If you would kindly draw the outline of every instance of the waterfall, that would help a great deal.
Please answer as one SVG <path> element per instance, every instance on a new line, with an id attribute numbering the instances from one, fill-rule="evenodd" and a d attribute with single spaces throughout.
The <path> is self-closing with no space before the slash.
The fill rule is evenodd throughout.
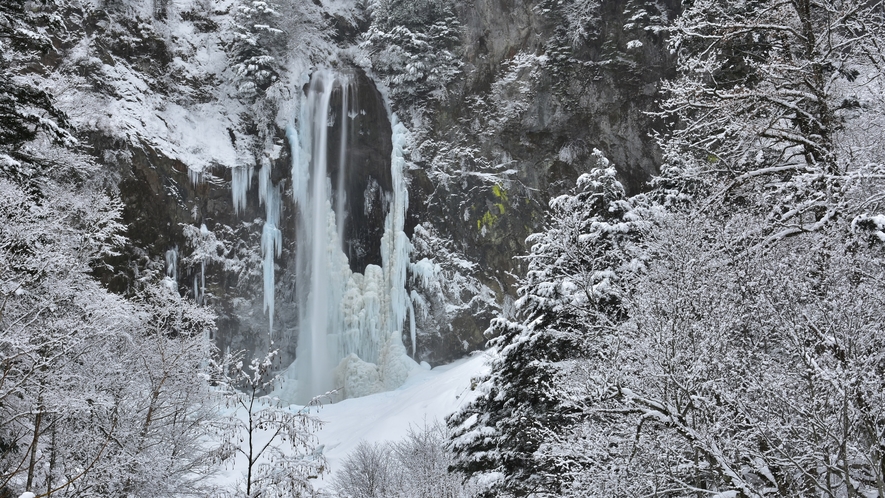
<path id="1" fill-rule="evenodd" d="M 333 358 L 329 349 L 329 334 L 336 330 L 335 289 L 339 283 L 334 274 L 335 240 L 330 240 L 331 235 L 337 235 L 337 230 L 329 230 L 329 225 L 335 226 L 334 214 L 331 209 L 331 186 L 328 176 L 328 152 L 329 106 L 334 86 L 346 86 L 346 80 L 338 82 L 332 73 L 318 72 L 312 77 L 306 100 L 302 105 L 299 123 L 302 151 L 308 160 L 307 169 L 302 165 L 299 172 L 309 175 L 296 182 L 304 187 L 293 191 L 300 216 L 296 254 L 297 276 L 297 293 L 299 300 L 299 338 L 297 350 L 299 392 L 320 393 L 333 388 L 331 376 L 322 374 L 332 370 Z"/>
<path id="2" fill-rule="evenodd" d="M 408 199 L 403 177 L 404 161 L 405 128 L 392 117 L 394 131 L 391 170 L 394 182 L 382 239 L 382 266 L 368 265 L 363 273 L 352 272 L 342 245 L 346 215 L 346 175 L 360 173 L 348 166 L 348 141 L 354 134 L 350 129 L 359 109 L 352 76 L 324 70 L 314 73 L 300 107 L 297 127 L 293 126 L 287 132 L 292 148 L 292 174 L 293 194 L 298 213 L 296 255 L 298 324 L 299 336 L 296 353 L 297 399 L 302 403 L 333 388 L 343 388 L 343 396 L 358 396 L 398 386 L 404 381 L 413 362 L 407 356 L 401 339 L 408 303 L 405 287 L 405 271 L 411 246 L 403 230 Z M 330 129 L 338 124 L 340 148 L 329 154 Z M 331 104 L 334 92 L 340 92 L 340 108 L 333 109 Z M 337 183 L 333 191 L 330 175 L 337 166 Z"/>

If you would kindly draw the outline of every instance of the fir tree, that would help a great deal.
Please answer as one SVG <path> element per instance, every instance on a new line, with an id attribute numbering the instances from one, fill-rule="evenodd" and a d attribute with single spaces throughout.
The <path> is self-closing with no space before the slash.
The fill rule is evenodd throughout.
<path id="1" fill-rule="evenodd" d="M 496 496 L 503 491 L 508 496 L 559 496 L 564 488 L 587 464 L 581 455 L 563 455 L 545 451 L 547 443 L 561 437 L 582 419 L 583 413 L 577 394 L 570 391 L 566 381 L 572 361 L 592 355 L 606 354 L 603 339 L 625 316 L 621 301 L 630 275 L 640 265 L 631 255 L 633 244 L 645 225 L 615 175 L 615 170 L 599 152 L 594 152 L 597 168 L 579 178 L 576 193 L 555 198 L 550 202 L 551 214 L 547 229 L 530 237 L 529 269 L 520 289 L 518 320 L 497 318 L 489 331 L 499 336 L 491 342 L 500 350 L 489 377 L 484 380 L 480 397 L 449 419 L 457 460 L 453 468 L 470 476 L 481 474 L 497 477 L 494 486 L 486 488 L 484 496 Z"/>

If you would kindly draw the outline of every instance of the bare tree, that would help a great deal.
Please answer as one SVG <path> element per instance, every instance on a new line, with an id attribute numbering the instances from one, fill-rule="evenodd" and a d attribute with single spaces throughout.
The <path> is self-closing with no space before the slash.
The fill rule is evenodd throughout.
<path id="1" fill-rule="evenodd" d="M 247 367 L 236 357 L 227 357 L 220 367 L 218 378 L 226 404 L 232 413 L 212 423 L 223 440 L 215 454 L 223 461 L 240 456 L 246 459 L 246 471 L 243 490 L 247 498 L 268 497 L 313 496 L 314 490 L 310 481 L 325 471 L 326 463 L 321 451 L 317 449 L 315 433 L 320 428 L 320 421 L 308 412 L 310 407 L 319 404 L 319 397 L 303 408 L 293 409 L 282 405 L 280 399 L 268 394 L 281 381 L 281 377 L 273 372 L 273 361 L 278 351 L 273 350 L 260 361 L 255 358 Z"/>

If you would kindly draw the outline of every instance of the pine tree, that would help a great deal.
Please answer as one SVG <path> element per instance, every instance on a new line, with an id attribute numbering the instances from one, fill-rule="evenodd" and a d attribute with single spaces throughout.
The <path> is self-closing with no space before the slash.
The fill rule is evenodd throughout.
<path id="1" fill-rule="evenodd" d="M 369 53 L 371 67 L 382 79 L 389 89 L 396 106 L 416 105 L 428 98 L 442 99 L 446 94 L 446 86 L 461 72 L 461 62 L 454 52 L 459 40 L 461 27 L 450 3 L 445 0 L 423 0 L 419 2 L 405 2 L 397 0 L 378 0 L 372 7 L 372 24 L 361 46 Z"/>
<path id="2" fill-rule="evenodd" d="M 280 57 L 286 45 L 285 39 L 281 37 L 283 31 L 278 28 L 280 14 L 277 6 L 271 2 L 260 0 L 244 0 L 237 5 L 233 15 L 234 27 L 234 38 L 228 47 L 228 53 L 235 76 L 235 82 L 240 96 L 251 99 L 261 95 L 279 79 L 281 62 Z"/>

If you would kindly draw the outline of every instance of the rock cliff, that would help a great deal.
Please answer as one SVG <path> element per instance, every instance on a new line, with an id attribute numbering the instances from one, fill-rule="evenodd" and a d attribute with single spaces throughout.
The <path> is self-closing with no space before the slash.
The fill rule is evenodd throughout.
<path id="1" fill-rule="evenodd" d="M 332 2 L 282 8 L 276 20 L 282 33 L 266 51 L 277 59 L 256 94 L 243 95 L 242 72 L 233 71 L 235 36 L 243 30 L 235 14 L 239 1 L 215 2 L 162 2 L 161 9 L 121 3 L 69 13 L 82 25 L 82 32 L 59 46 L 64 57 L 46 63 L 90 87 L 79 96 L 107 103 L 107 116 L 81 116 L 75 120 L 119 187 L 132 246 L 98 273 L 115 292 L 127 292 L 128 282 L 148 271 L 170 271 L 166 256 L 173 257 L 179 290 L 214 308 L 219 316 L 216 344 L 223 350 L 270 348 L 262 288 L 261 227 L 266 216 L 257 187 L 260 169 L 271 168 L 270 181 L 281 189 L 282 254 L 275 260 L 274 335 L 287 363 L 294 358 L 297 321 L 295 293 L 296 206 L 292 203 L 290 151 L 285 128 L 297 118 L 293 105 L 314 68 L 329 66 L 354 74 L 361 111 L 353 120 L 356 139 L 349 167 L 361 173 L 345 177 L 348 222 L 344 231 L 352 271 L 362 271 L 367 264 L 379 264 L 386 194 L 390 192 L 390 109 L 412 132 L 407 176 L 409 199 L 406 228 L 413 246 L 408 285 L 417 325 L 416 359 L 438 364 L 484 346 L 489 319 L 513 305 L 527 236 L 540 228 L 549 199 L 566 191 L 591 165 L 590 154 L 595 147 L 613 161 L 630 192 L 637 192 L 656 170 L 660 155 L 650 134 L 663 125 L 652 115 L 660 81 L 672 74 L 672 57 L 665 47 L 666 25 L 679 9 L 679 2 L 552 0 L 521 2 L 509 0 Z M 248 180 L 244 207 L 235 206 L 231 191 L 233 176 Z M 330 184 L 337 185 L 336 167 Z"/>

